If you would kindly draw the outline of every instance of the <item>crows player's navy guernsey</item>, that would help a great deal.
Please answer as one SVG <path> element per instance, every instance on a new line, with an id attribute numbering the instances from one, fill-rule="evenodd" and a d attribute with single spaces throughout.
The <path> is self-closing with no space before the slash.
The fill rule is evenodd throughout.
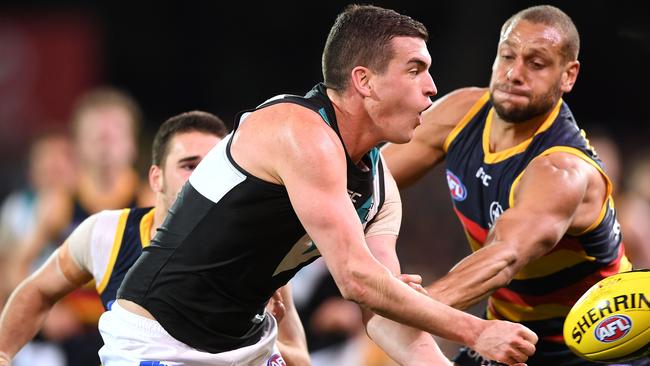
<path id="1" fill-rule="evenodd" d="M 94 273 L 94 279 L 101 278 L 96 284 L 96 289 L 100 296 L 105 309 L 110 309 L 110 305 L 116 298 L 117 291 L 127 272 L 140 255 L 143 248 L 149 244 L 150 229 L 153 222 L 154 208 L 149 207 L 145 208 L 129 208 L 121 210 L 114 231 L 114 236 L 94 235 L 93 238 L 98 237 L 105 240 L 112 240 L 110 246 L 93 243 L 93 253 L 92 258 L 98 261 L 102 258 L 110 258 L 106 266 L 94 266 L 99 268 L 92 270 L 101 273 L 101 277 Z M 114 215 L 113 212 L 102 212 L 100 215 Z"/>
<path id="2" fill-rule="evenodd" d="M 513 205 L 513 191 L 529 163 L 535 158 L 557 152 L 569 153 L 579 157 L 594 166 L 606 178 L 599 160 L 575 121 L 567 105 L 561 99 L 550 115 L 531 138 L 511 148 L 495 153 L 489 151 L 489 134 L 494 111 L 487 92 L 470 110 L 445 141 L 446 157 L 446 173 L 455 212 L 461 221 L 472 249 L 477 251 L 484 245 L 489 230 L 501 213 Z M 606 276 L 632 268 L 623 253 L 620 230 L 611 198 L 611 184 L 607 178 L 607 196 L 598 219 L 585 231 L 577 235 L 565 235 L 549 253 L 525 266 L 514 278 L 509 285 L 496 291 L 490 296 L 488 304 L 488 317 L 520 322 L 536 332 L 542 340 L 563 343 L 562 330 L 564 318 L 576 300 L 592 285 Z"/>
<path id="3" fill-rule="evenodd" d="M 214 353 L 235 349 L 256 343 L 260 338 L 265 320 L 264 307 L 274 291 L 288 282 L 300 268 L 315 260 L 320 254 L 316 246 L 311 242 L 292 207 L 285 187 L 264 181 L 248 173 L 235 162 L 230 153 L 231 133 L 212 149 L 197 167 L 184 187 L 163 224 L 125 279 L 117 297 L 136 302 L 146 308 L 173 337 L 194 348 Z M 384 195 L 384 180 L 382 164 L 378 148 L 374 148 L 361 159 L 369 169 L 360 169 L 348 158 L 347 187 L 364 227 L 373 219 L 383 203 Z M 323 84 L 318 84 L 305 97 L 282 95 L 269 100 L 256 109 L 280 103 L 295 103 L 315 111 L 340 137 L 333 107 L 327 96 Z M 235 127 L 244 122 L 248 111 L 239 114 Z"/>

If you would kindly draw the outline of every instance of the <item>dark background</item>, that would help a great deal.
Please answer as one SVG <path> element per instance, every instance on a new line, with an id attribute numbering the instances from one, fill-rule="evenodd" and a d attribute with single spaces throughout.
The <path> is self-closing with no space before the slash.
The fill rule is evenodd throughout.
<path id="1" fill-rule="evenodd" d="M 0 5 L 0 123 L 0 162 L 3 174 L 0 184 L 0 198 L 24 182 L 23 174 L 24 158 L 30 136 L 44 123 L 65 124 L 73 101 L 86 87 L 108 84 L 127 90 L 141 104 L 145 118 L 142 136 L 142 156 L 148 157 L 147 144 L 156 128 L 167 118 L 183 111 L 201 109 L 217 114 L 230 124 L 239 110 L 255 106 L 271 96 L 282 93 L 302 94 L 321 79 L 320 56 L 330 26 L 346 2 L 336 1 L 312 2 L 248 2 L 190 1 L 165 3 L 64 1 L 6 1 Z M 625 156 L 645 147 L 649 136 L 646 89 L 650 82 L 647 66 L 650 62 L 650 18 L 636 1 L 553 2 L 573 18 L 581 34 L 581 71 L 576 87 L 566 98 L 582 128 L 607 133 L 618 142 Z M 514 12 L 541 1 L 378 1 L 373 4 L 391 8 L 422 21 L 430 31 L 429 49 L 433 58 L 431 71 L 441 96 L 461 86 L 484 86 L 488 83 L 501 25 Z M 408 269 L 430 271 L 436 275 L 447 269 L 446 265 L 432 266 L 428 259 L 446 253 L 455 259 L 467 251 L 458 224 L 451 218 L 445 183 L 437 169 L 414 187 L 404 191 L 405 215 L 401 248 Z M 26 25 L 33 28 L 50 21 L 50 29 L 41 32 L 41 46 L 49 46 L 47 35 L 76 24 L 38 66 L 44 76 L 37 80 L 28 72 L 13 72 L 2 62 L 17 50 L 3 43 L 3 21 L 5 34 Z M 41 113 L 37 122 L 22 120 L 19 113 L 7 117 L 1 106 L 29 81 L 37 91 L 43 88 L 60 97 L 58 103 L 50 100 L 52 116 Z M 60 75 L 70 75 L 82 80 L 61 92 L 69 80 Z M 81 47 L 82 57 L 73 58 L 65 47 Z M 413 244 L 415 249 L 409 250 L 410 243 L 449 242 L 450 246 Z M 25 110 L 32 111 L 38 104 L 27 99 Z M 3 79 L 14 79 L 14 84 L 3 84 Z"/>

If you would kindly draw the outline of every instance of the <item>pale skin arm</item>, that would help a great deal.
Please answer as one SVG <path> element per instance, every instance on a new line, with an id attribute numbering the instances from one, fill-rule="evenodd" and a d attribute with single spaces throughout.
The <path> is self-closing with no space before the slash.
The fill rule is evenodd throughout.
<path id="1" fill-rule="evenodd" d="M 307 343 L 303 326 L 296 309 L 293 300 L 291 286 L 288 284 L 278 290 L 271 300 L 270 304 L 267 308 L 271 307 L 274 316 L 278 322 L 278 332 L 277 345 L 284 360 L 288 366 L 307 366 L 311 364 L 309 353 L 307 347 Z"/>
<path id="2" fill-rule="evenodd" d="M 445 276 L 428 287 L 431 296 L 453 307 L 464 309 L 476 303 L 500 287 L 506 286 L 525 265 L 549 252 L 567 232 L 579 232 L 585 229 L 596 220 L 605 197 L 605 182 L 598 171 L 580 158 L 564 153 L 555 153 L 536 159 L 529 165 L 515 191 L 514 206 L 505 211 L 496 222 L 488 236 L 485 246 L 461 261 Z"/>
<path id="3" fill-rule="evenodd" d="M 347 193 L 346 180 L 346 163 L 344 151 L 333 131 L 325 126 L 315 113 L 301 107 L 302 113 L 294 113 L 295 120 L 283 120 L 281 136 L 284 140 L 270 155 L 266 154 L 266 160 L 275 163 L 268 171 L 277 177 L 286 187 L 293 207 L 303 225 L 318 247 L 344 298 L 355 302 L 375 313 L 400 323 L 417 328 L 472 347 L 499 361 L 511 364 L 525 361 L 534 351 L 535 335 L 523 326 L 505 322 L 489 322 L 446 306 L 412 289 L 397 278 L 374 258 L 367 247 L 360 222 Z"/>
<path id="4" fill-rule="evenodd" d="M 364 310 L 364 321 L 368 336 L 384 350 L 390 357 L 401 365 L 451 365 L 450 361 L 445 357 L 430 334 L 416 328 L 412 328 Z M 400 273 L 400 265 L 396 254 L 395 247 L 397 237 L 393 235 L 380 235 L 367 238 L 366 241 L 374 257 L 388 268 L 397 277 Z M 421 276 L 405 275 L 401 279 L 416 290 L 420 289 Z"/>
<path id="5" fill-rule="evenodd" d="M 387 144 L 381 151 L 399 187 L 404 188 L 414 183 L 444 159 L 445 153 L 443 146 L 446 138 L 475 102 L 487 91 L 481 88 L 464 88 L 453 92 L 435 101 L 431 107 L 422 114 L 422 124 L 415 129 L 414 135 L 410 142 L 403 144 Z"/>
<path id="6" fill-rule="evenodd" d="M 27 343 L 37 334 L 50 310 L 57 301 L 92 279 L 92 274 L 80 268 L 72 258 L 65 243 L 57 249 L 41 267 L 18 286 L 9 298 L 0 318 L 0 366 L 9 365 L 9 360 Z M 6 360 L 1 359 L 4 352 Z"/>

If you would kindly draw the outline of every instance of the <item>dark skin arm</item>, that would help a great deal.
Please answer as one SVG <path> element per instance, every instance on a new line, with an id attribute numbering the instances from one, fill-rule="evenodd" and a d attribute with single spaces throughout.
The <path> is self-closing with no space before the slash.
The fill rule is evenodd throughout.
<path id="1" fill-rule="evenodd" d="M 576 234 L 586 229 L 597 219 L 606 195 L 606 186 L 604 178 L 594 167 L 574 155 L 559 152 L 535 159 L 526 170 L 514 192 L 514 206 L 507 210 L 499 217 L 491 231 L 483 248 L 462 260 L 445 276 L 428 287 L 430 295 L 442 302 L 457 308 L 464 309 L 476 303 L 500 287 L 506 286 L 523 267 L 549 252 L 566 233 Z"/>

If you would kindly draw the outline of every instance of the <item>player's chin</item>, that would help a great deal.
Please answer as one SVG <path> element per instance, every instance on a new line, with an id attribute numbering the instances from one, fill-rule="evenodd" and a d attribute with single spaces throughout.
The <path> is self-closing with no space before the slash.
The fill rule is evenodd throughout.
<path id="1" fill-rule="evenodd" d="M 390 139 L 388 140 L 392 143 L 399 144 L 404 144 L 409 142 L 413 138 L 414 132 L 414 128 L 412 128 L 407 131 L 401 131 L 402 133 L 401 134 L 397 134 Z"/>

